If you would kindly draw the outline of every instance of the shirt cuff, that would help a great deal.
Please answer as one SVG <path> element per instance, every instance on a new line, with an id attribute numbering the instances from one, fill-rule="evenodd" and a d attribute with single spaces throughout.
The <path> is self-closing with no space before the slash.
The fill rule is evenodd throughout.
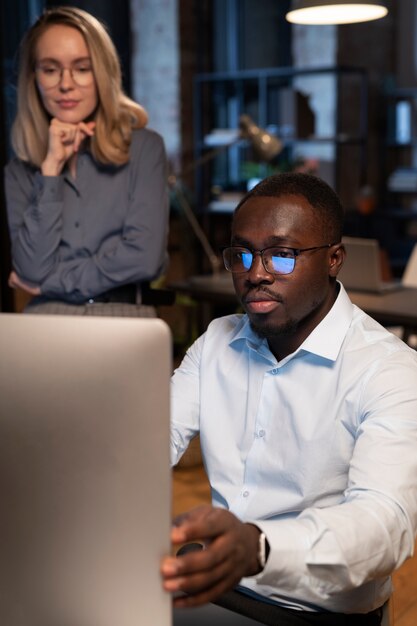
<path id="1" fill-rule="evenodd" d="M 305 564 L 305 556 L 307 551 L 305 527 L 294 519 L 288 520 L 273 520 L 250 522 L 255 524 L 265 535 L 270 547 L 270 551 L 264 569 L 258 574 L 253 577 L 257 584 L 262 585 L 275 586 L 279 580 L 279 585 L 289 589 L 300 584 L 300 578 L 308 576 Z"/>
<path id="2" fill-rule="evenodd" d="M 46 203 L 59 202 L 63 201 L 64 195 L 64 180 L 62 176 L 44 176 L 39 172 L 37 172 L 34 179 L 35 193 L 37 203 Z"/>

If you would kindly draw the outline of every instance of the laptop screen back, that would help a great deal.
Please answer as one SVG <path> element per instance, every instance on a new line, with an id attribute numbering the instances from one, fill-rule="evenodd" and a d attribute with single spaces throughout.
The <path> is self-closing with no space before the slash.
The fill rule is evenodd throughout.
<path id="1" fill-rule="evenodd" d="M 395 283 L 383 283 L 381 275 L 381 261 L 378 241 L 374 239 L 347 237 L 343 237 L 343 241 L 346 251 L 346 258 L 338 277 L 343 284 L 347 289 L 374 292 L 384 291 L 387 288 L 394 287 Z"/>
<path id="2" fill-rule="evenodd" d="M 168 626 L 171 622 L 170 598 L 162 589 L 159 571 L 160 558 L 169 551 L 170 506 L 169 433 L 169 381 L 171 370 L 171 341 L 167 326 L 161 320 L 151 319 L 79 317 L 2 314 L 0 318 L 0 498 L 2 505 L 0 520 L 0 623 L 21 626 L 135 626 L 141 624 Z"/>

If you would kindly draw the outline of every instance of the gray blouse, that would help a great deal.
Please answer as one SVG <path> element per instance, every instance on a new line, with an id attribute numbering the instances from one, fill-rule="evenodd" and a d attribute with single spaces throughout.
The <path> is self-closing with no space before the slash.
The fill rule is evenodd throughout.
<path id="1" fill-rule="evenodd" d="M 15 158 L 5 167 L 5 182 L 8 219 L 12 248 L 13 269 L 24 282 L 41 287 L 41 294 L 49 298 L 79 303 L 120 285 L 154 279 L 163 272 L 167 259 L 167 241 L 169 208 L 166 155 L 162 137 L 147 128 L 133 131 L 129 162 L 123 166 L 108 166 L 97 163 L 88 151 L 80 152 L 77 162 L 77 173 L 75 181 L 66 168 L 60 176 L 52 177 L 43 176 L 38 169 Z"/>

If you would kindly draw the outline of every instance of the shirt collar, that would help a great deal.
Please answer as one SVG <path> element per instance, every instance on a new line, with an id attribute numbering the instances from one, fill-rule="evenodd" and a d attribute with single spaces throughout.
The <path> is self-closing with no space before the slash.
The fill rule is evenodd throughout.
<path id="1" fill-rule="evenodd" d="M 240 323 L 236 327 L 229 344 L 232 345 L 241 342 L 245 343 L 249 348 L 255 351 L 258 355 L 263 356 L 269 361 L 271 361 L 276 364 L 276 360 L 269 348 L 267 340 L 258 336 L 251 328 L 248 316 L 246 314 L 241 317 Z"/>
<path id="2" fill-rule="evenodd" d="M 305 340 L 299 349 L 309 352 L 330 360 L 335 361 L 339 353 L 343 342 L 352 320 L 354 308 L 345 289 L 342 284 L 338 282 L 339 293 L 334 304 L 328 313 Z"/>
<path id="3" fill-rule="evenodd" d="M 347 293 L 342 284 L 338 281 L 339 292 L 335 302 L 329 312 L 314 329 L 292 356 L 302 351 L 311 353 L 323 358 L 334 361 L 336 360 L 345 337 L 352 320 L 353 314 L 353 305 Z M 269 349 L 267 340 L 259 337 L 251 328 L 247 315 L 243 315 L 240 324 L 238 324 L 234 333 L 230 341 L 230 345 L 240 341 L 244 341 L 248 347 L 254 350 L 269 360 L 276 361 Z"/>

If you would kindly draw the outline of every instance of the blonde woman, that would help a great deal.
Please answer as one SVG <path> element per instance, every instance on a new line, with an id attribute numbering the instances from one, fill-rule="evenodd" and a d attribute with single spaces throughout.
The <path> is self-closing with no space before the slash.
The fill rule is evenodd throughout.
<path id="1" fill-rule="evenodd" d="M 154 308 L 141 305 L 141 287 L 161 274 L 167 261 L 166 245 L 168 225 L 167 163 L 163 141 L 158 134 L 145 128 L 147 117 L 145 110 L 122 92 L 120 64 L 114 45 L 102 24 L 93 16 L 78 8 L 60 7 L 45 11 L 21 41 L 17 114 L 12 131 L 12 143 L 16 156 L 6 167 L 5 176 L 8 218 L 12 247 L 13 270 L 9 278 L 10 287 L 22 289 L 34 296 L 27 307 L 28 312 L 50 313 L 154 315 Z"/>

